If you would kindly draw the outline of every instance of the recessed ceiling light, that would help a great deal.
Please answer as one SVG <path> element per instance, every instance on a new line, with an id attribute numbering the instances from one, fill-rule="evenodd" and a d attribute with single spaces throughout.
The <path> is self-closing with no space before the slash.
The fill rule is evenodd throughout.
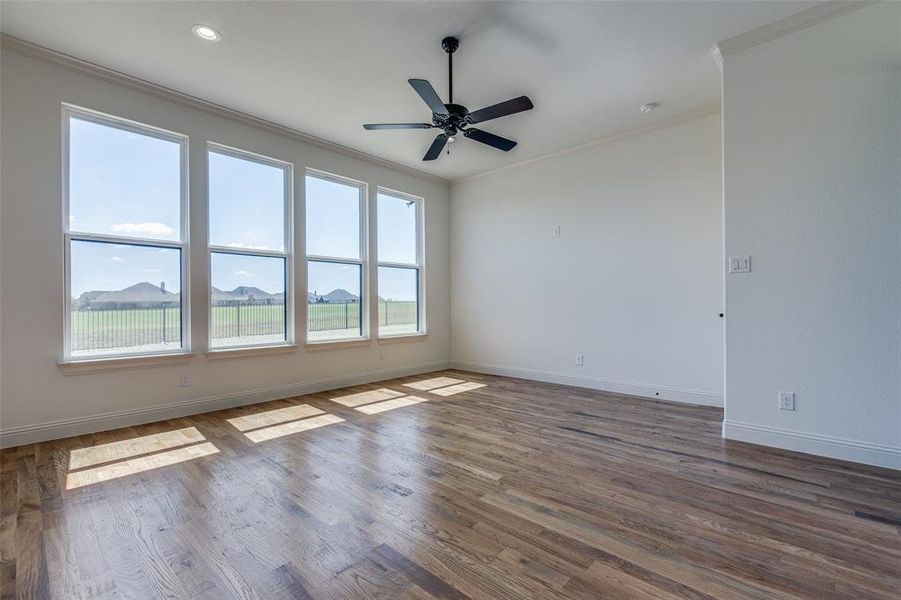
<path id="1" fill-rule="evenodd" d="M 640 105 L 640 113 L 649 113 L 653 111 L 658 108 L 659 104 L 655 102 L 651 102 Z"/>
<path id="2" fill-rule="evenodd" d="M 199 24 L 193 26 L 192 29 L 194 35 L 203 40 L 208 41 L 216 41 L 220 40 L 221 36 L 216 30 L 208 26 Z"/>

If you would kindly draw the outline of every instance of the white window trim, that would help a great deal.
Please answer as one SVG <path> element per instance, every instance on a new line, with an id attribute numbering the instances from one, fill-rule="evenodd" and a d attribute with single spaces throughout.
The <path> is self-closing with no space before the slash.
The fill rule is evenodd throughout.
<path id="1" fill-rule="evenodd" d="M 305 328 L 304 337 L 307 347 L 313 347 L 337 344 L 347 345 L 348 342 L 368 342 L 372 337 L 368 307 L 370 302 L 369 243 L 369 212 L 368 208 L 369 188 L 368 183 L 308 167 L 305 171 L 304 191 L 306 187 L 306 178 L 311 177 L 344 185 L 359 188 L 359 259 L 320 255 L 306 254 L 305 270 L 307 274 L 303 285 L 304 319 Z M 326 262 L 338 264 L 354 264 L 360 266 L 360 280 L 361 298 L 360 303 L 361 335 L 357 337 L 326 339 L 322 340 L 310 339 L 307 299 L 309 294 L 309 264 L 311 262 Z M 304 192 L 304 244 L 309 245 L 306 238 L 307 216 L 307 198 Z"/>
<path id="2" fill-rule="evenodd" d="M 61 164 L 63 244 L 65 292 L 63 305 L 64 341 L 61 366 L 84 361 L 112 361 L 119 359 L 180 355 L 191 354 L 191 333 L 189 232 L 189 139 L 186 135 L 67 103 L 61 103 L 62 134 L 61 139 Z M 73 357 L 71 351 L 71 241 L 105 242 L 125 245 L 176 249 L 180 251 L 181 280 L 180 285 L 181 307 L 181 333 L 182 347 L 176 351 L 166 350 L 155 352 L 142 351 L 127 353 L 102 353 Z M 101 234 L 90 234 L 69 231 L 69 178 L 70 121 L 72 117 L 176 143 L 180 145 L 180 241 L 162 240 Z"/>
<path id="3" fill-rule="evenodd" d="M 282 169 L 285 173 L 284 184 L 284 252 L 238 248 L 208 244 L 207 255 L 207 297 L 208 311 L 207 333 L 208 355 L 237 350 L 247 350 L 271 348 L 293 348 L 295 343 L 294 304 L 294 206 L 293 194 L 294 186 L 294 164 L 288 162 L 213 142 L 207 142 L 206 151 L 207 240 L 210 240 L 209 165 L 209 153 L 213 152 L 236 158 Z M 212 253 L 240 255 L 246 256 L 283 258 L 285 262 L 285 340 L 266 344 L 212 345 L 212 319 L 213 315 L 211 298 L 212 284 Z M 236 352 L 228 356 L 238 356 Z"/>
<path id="4" fill-rule="evenodd" d="M 417 332 L 388 335 L 379 334 L 379 328 L 376 322 L 375 330 L 377 339 L 386 340 L 422 337 L 427 335 L 426 308 L 426 272 L 424 243 L 425 235 L 425 203 L 424 198 L 389 188 L 378 186 L 376 196 L 376 220 L 378 213 L 378 196 L 382 194 L 405 200 L 414 202 L 416 207 L 416 263 L 400 263 L 376 260 L 376 289 L 378 278 L 378 267 L 385 267 L 417 269 L 417 289 L 418 327 Z M 378 239 L 378 228 L 376 223 L 376 238 L 375 251 L 377 257 Z M 378 289 L 375 293 L 377 298 Z"/>

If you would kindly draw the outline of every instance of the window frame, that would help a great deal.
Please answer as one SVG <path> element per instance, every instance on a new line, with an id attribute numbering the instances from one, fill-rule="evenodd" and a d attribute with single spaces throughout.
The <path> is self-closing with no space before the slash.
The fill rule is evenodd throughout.
<path id="1" fill-rule="evenodd" d="M 368 183 L 308 167 L 305 169 L 304 186 L 304 233 L 305 255 L 305 276 L 303 301 L 305 305 L 304 322 L 305 326 L 304 337 L 306 345 L 340 344 L 370 340 L 372 335 L 370 323 L 369 306 L 370 289 L 368 229 L 369 225 L 369 213 L 368 209 L 369 187 Z M 308 243 L 306 232 L 308 221 L 306 186 L 306 180 L 311 177 L 357 188 L 359 192 L 359 259 L 355 259 L 323 255 L 315 255 L 307 253 Z M 360 306 L 361 336 L 329 339 L 310 339 L 308 298 L 309 294 L 309 262 L 323 262 L 335 264 L 356 265 L 360 266 Z"/>
<path id="2" fill-rule="evenodd" d="M 294 168 L 293 163 L 251 152 L 214 142 L 208 141 L 206 145 L 206 210 L 207 224 L 207 304 L 208 308 L 207 331 L 208 350 L 212 352 L 266 348 L 293 345 L 295 340 L 294 311 L 294 247 L 293 210 Z M 211 152 L 264 165 L 282 169 L 285 173 L 283 202 L 284 236 L 284 252 L 221 246 L 209 243 L 211 219 L 210 200 L 210 180 L 209 157 Z M 257 344 L 223 345 L 213 345 L 212 276 L 212 256 L 215 253 L 267 258 L 284 258 L 285 276 L 285 339 L 277 342 Z"/>
<path id="3" fill-rule="evenodd" d="M 187 354 L 191 354 L 190 264 L 189 177 L 189 136 L 179 133 L 64 102 L 61 106 L 61 196 L 64 267 L 63 342 L 63 362 L 75 362 L 137 357 L 150 357 Z M 98 353 L 73 357 L 71 345 L 71 245 L 73 241 L 97 242 L 139 247 L 175 249 L 180 252 L 180 295 L 181 347 L 176 350 Z M 179 144 L 180 204 L 179 208 L 180 226 L 178 241 L 106 234 L 75 232 L 70 230 L 70 121 L 73 117 L 79 119 L 133 133 Z"/>
<path id="4" fill-rule="evenodd" d="M 415 213 L 416 245 L 415 255 L 417 263 L 400 263 L 381 260 L 378 256 L 378 222 L 375 229 L 376 235 L 375 251 L 376 255 L 376 288 L 378 287 L 378 269 L 381 267 L 415 269 L 417 273 L 417 331 L 412 333 L 388 334 L 381 334 L 377 322 L 375 329 L 377 339 L 388 339 L 427 335 L 426 310 L 426 296 L 425 292 L 426 278 L 424 243 L 425 233 L 425 202 L 423 197 L 380 186 L 376 190 L 376 202 L 375 218 L 378 219 L 378 203 L 380 194 L 415 203 L 416 209 Z M 378 288 L 375 294 L 377 304 Z"/>

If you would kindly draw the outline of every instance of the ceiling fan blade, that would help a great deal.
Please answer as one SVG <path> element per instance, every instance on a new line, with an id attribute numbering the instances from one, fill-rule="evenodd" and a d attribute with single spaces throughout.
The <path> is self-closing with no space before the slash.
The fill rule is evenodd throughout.
<path id="1" fill-rule="evenodd" d="M 438 115 L 447 116 L 449 113 L 431 84 L 427 80 L 417 79 L 409 79 L 408 81 L 410 84 L 428 106 L 433 113 Z"/>
<path id="2" fill-rule="evenodd" d="M 384 123 L 380 124 L 364 124 L 363 127 L 367 130 L 386 130 L 409 129 L 428 129 L 433 127 L 433 124 L 421 123 Z"/>
<path id="3" fill-rule="evenodd" d="M 521 96 L 516 98 L 472 112 L 466 118 L 466 122 L 474 124 L 505 116 L 521 112 L 532 109 L 533 105 L 530 99 L 526 96 Z"/>
<path id="4" fill-rule="evenodd" d="M 428 161 L 435 160 L 440 154 L 447 142 L 448 138 L 446 134 L 439 134 L 435 139 L 423 158 L 423 161 Z"/>
<path id="5" fill-rule="evenodd" d="M 517 142 L 504 138 L 488 132 L 473 128 L 468 128 L 463 132 L 466 137 L 506 152 L 514 148 L 517 144 Z"/>

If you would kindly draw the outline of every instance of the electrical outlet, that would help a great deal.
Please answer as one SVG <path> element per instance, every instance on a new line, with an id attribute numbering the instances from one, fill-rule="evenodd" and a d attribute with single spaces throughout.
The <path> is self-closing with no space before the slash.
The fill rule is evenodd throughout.
<path id="1" fill-rule="evenodd" d="M 558 238 L 561 237 L 561 227 L 560 225 L 556 225 L 554 228 L 554 236 Z"/>
<path id="2" fill-rule="evenodd" d="M 577 354 L 576 357 L 576 365 L 579 366 L 583 366 L 584 364 L 584 355 L 582 354 Z"/>
<path id="3" fill-rule="evenodd" d="M 179 382 L 181 387 L 188 387 L 192 385 L 192 381 L 190 373 L 185 372 L 180 374 Z"/>
<path id="4" fill-rule="evenodd" d="M 795 394 L 792 392 L 781 391 L 778 393 L 779 407 L 780 410 L 795 411 Z"/>

